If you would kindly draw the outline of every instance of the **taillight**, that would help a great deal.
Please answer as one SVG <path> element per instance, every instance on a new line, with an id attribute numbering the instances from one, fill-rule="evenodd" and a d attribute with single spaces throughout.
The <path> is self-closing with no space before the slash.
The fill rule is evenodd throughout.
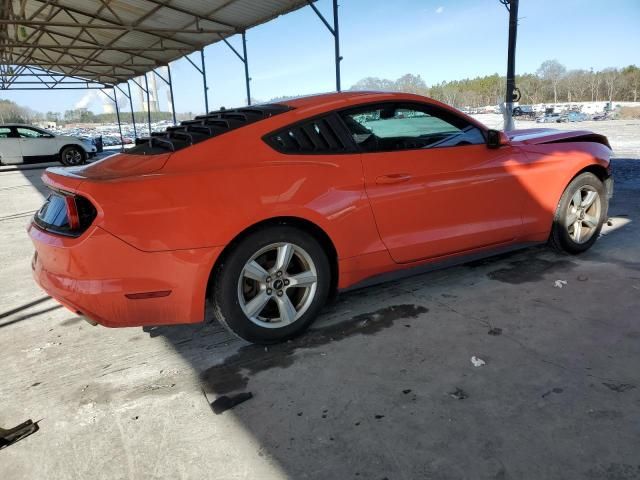
<path id="1" fill-rule="evenodd" d="M 40 228 L 50 232 L 70 236 L 78 236 L 86 230 L 91 224 L 95 218 L 97 213 L 95 207 L 84 197 L 66 192 L 53 190 L 50 194 L 45 203 L 34 216 L 34 223 Z"/>
<path id="2" fill-rule="evenodd" d="M 76 204 L 75 197 L 70 195 L 68 195 L 63 198 L 65 198 L 69 228 L 72 230 L 77 230 L 80 226 L 80 221 Z"/>

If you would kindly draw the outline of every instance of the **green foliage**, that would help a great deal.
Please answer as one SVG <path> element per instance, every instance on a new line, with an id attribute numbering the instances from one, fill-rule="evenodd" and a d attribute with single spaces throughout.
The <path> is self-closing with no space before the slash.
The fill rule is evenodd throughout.
<path id="1" fill-rule="evenodd" d="M 568 70 L 556 60 L 546 60 L 535 73 L 527 73 L 516 76 L 516 85 L 522 93 L 521 103 L 534 104 L 539 103 L 609 100 L 620 101 L 640 101 L 640 68 L 633 65 L 620 69 L 610 68 L 597 72 L 582 70 Z M 506 78 L 497 74 L 438 83 L 428 87 L 419 75 L 407 74 L 396 80 L 373 77 L 364 78 L 353 85 L 351 90 L 368 90 L 401 91 L 429 96 L 445 103 L 461 107 L 478 107 L 498 104 L 504 101 L 506 90 Z"/>
<path id="2" fill-rule="evenodd" d="M 0 99 L 0 123 L 29 123 L 40 118 L 40 114 L 26 107 L 21 106 L 12 101 L 4 99 Z"/>

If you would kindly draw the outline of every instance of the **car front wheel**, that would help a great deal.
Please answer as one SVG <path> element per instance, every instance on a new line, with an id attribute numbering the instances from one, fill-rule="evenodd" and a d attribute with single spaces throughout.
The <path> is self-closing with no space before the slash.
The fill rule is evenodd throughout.
<path id="1" fill-rule="evenodd" d="M 86 154 L 83 149 L 77 146 L 67 146 L 61 150 L 60 155 L 60 160 L 63 165 L 68 166 L 74 166 L 84 164 L 86 160 Z"/>
<path id="2" fill-rule="evenodd" d="M 608 201 L 604 184 L 600 179 L 593 174 L 587 172 L 577 176 L 567 187 L 562 196 L 557 208 L 549 241 L 552 246 L 559 250 L 574 254 L 583 252 L 590 248 L 596 241 L 607 215 L 608 207 Z"/>
<path id="3" fill-rule="evenodd" d="M 330 269 L 327 255 L 318 241 L 312 236 L 294 227 L 283 225 L 262 229 L 247 236 L 234 247 L 217 268 L 214 276 L 213 301 L 216 318 L 238 337 L 253 343 L 268 344 L 283 341 L 298 335 L 311 324 L 326 301 L 330 286 Z"/>

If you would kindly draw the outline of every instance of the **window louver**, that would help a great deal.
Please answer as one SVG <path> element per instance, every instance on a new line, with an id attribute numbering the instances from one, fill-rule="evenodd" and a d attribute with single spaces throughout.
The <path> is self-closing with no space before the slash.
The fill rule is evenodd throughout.
<path id="1" fill-rule="evenodd" d="M 330 118 L 323 117 L 293 125 L 270 135 L 264 139 L 268 144 L 281 153 L 294 154 L 312 154 L 335 153 L 344 153 L 352 150 L 342 139 Z"/>
<path id="2" fill-rule="evenodd" d="M 287 111 L 292 108 L 288 106 L 279 104 L 270 104 L 261 106 L 249 107 L 230 110 L 221 110 L 198 116 L 191 120 L 184 121 L 178 126 L 170 126 L 163 132 L 152 132 L 150 137 L 136 139 L 136 146 L 128 150 L 127 154 L 140 155 L 150 155 L 177 151 L 181 149 L 219 135 Z"/>

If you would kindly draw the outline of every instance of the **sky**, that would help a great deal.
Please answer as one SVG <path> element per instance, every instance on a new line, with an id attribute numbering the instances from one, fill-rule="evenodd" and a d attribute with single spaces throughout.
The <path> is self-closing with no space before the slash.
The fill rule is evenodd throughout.
<path id="1" fill-rule="evenodd" d="M 508 29 L 508 11 L 496 0 L 340 0 L 340 22 L 343 90 L 367 76 L 395 79 L 407 73 L 420 74 L 428 85 L 439 82 L 506 72 Z M 569 69 L 619 67 L 631 64 L 640 65 L 640 0 L 520 0 L 516 61 L 516 73 L 534 72 L 545 59 L 557 59 Z M 280 96 L 291 96 L 330 91 L 335 88 L 333 38 L 309 6 L 247 31 L 247 45 L 253 98 L 263 101 Z M 246 104 L 243 65 L 228 47 L 221 42 L 205 48 L 210 110 L 223 106 L 228 108 Z M 102 95 L 99 91 L 17 92 L 2 91 L 0 96 L 39 111 L 63 111 L 85 104 L 95 112 L 102 112 Z M 200 113 L 205 110 L 201 76 L 185 59 L 171 63 L 175 105 L 178 112 Z M 318 0 L 317 5 L 327 18 L 331 19 L 331 0 Z M 166 95 L 162 91 L 159 96 L 161 109 L 167 109 Z M 241 39 L 237 36 L 230 40 L 239 49 Z M 198 65 L 198 53 L 193 57 Z"/>

